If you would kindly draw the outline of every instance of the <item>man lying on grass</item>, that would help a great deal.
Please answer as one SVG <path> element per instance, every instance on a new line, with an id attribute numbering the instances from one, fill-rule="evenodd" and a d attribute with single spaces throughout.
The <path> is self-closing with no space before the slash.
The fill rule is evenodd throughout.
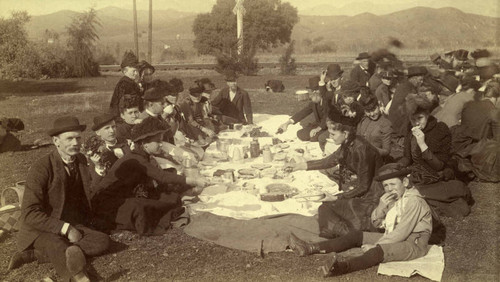
<path id="1" fill-rule="evenodd" d="M 331 265 L 321 267 L 325 277 L 336 276 L 372 267 L 383 262 L 412 260 L 426 255 L 428 248 L 428 243 L 432 230 L 432 218 L 430 208 L 418 191 L 411 183 L 407 176 L 408 170 L 402 168 L 397 164 L 388 164 L 380 168 L 377 181 L 382 181 L 385 193 L 381 196 L 379 204 L 371 214 L 372 223 L 376 228 L 385 228 L 385 234 L 380 233 L 353 231 L 346 235 L 322 242 L 312 244 L 301 240 L 291 232 L 289 243 L 289 247 L 300 256 L 304 256 L 317 253 L 341 252 L 356 247 L 361 247 L 365 254 L 340 261 L 336 255 Z"/>

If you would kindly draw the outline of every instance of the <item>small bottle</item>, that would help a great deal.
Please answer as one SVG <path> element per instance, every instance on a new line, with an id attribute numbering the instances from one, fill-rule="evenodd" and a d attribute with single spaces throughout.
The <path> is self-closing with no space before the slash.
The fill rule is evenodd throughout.
<path id="1" fill-rule="evenodd" d="M 252 142 L 250 144 L 250 154 L 251 158 L 255 158 L 259 156 L 260 154 L 260 145 L 258 141 L 258 138 L 254 138 Z"/>
<path id="2" fill-rule="evenodd" d="M 272 162 L 273 160 L 272 154 L 270 149 L 269 147 L 265 147 L 263 150 L 263 162 L 265 163 Z"/>

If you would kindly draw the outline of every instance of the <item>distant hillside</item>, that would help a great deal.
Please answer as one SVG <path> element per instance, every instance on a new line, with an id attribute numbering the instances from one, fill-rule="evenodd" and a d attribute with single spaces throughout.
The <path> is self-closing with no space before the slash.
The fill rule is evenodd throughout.
<path id="1" fill-rule="evenodd" d="M 378 46 L 383 46 L 389 36 L 397 38 L 410 48 L 443 48 L 465 46 L 471 46 L 484 47 L 499 43 L 499 34 L 500 18 L 496 18 L 465 13 L 455 8 L 442 8 L 438 9 L 419 7 L 409 9 L 380 16 L 368 13 L 359 14 L 354 16 L 300 16 L 300 21 L 294 28 L 292 36 L 299 44 L 306 39 L 312 40 L 323 36 L 322 42 L 326 44 L 335 44 L 339 51 L 345 50 L 349 51 L 370 50 Z M 165 44 L 181 46 L 186 49 L 192 49 L 192 41 L 194 37 L 191 28 L 196 14 L 171 10 L 156 10 L 153 14 L 153 37 L 155 44 L 155 49 L 161 48 Z M 132 46 L 133 24 L 132 11 L 114 7 L 108 7 L 97 11 L 102 26 L 99 30 L 100 44 L 104 45 L 120 43 L 124 47 Z M 31 38 L 42 38 L 46 29 L 53 30 L 60 33 L 64 33 L 66 27 L 77 13 L 72 11 L 64 10 L 52 14 L 40 16 L 33 16 L 31 21 L 27 26 L 28 33 Z M 147 36 L 148 11 L 138 11 L 138 22 L 141 45 L 145 44 Z M 176 39 L 177 34 L 181 40 Z"/>

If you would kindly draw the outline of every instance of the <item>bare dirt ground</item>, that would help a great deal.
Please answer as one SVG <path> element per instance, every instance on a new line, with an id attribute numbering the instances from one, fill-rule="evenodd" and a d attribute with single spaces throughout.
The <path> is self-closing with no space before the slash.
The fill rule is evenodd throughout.
<path id="1" fill-rule="evenodd" d="M 311 281 L 322 280 L 319 267 L 329 261 L 329 255 L 320 255 L 300 258 L 289 252 L 273 253 L 261 258 L 258 254 L 230 249 L 187 236 L 179 229 L 173 229 L 164 236 L 139 238 L 130 233 L 113 235 L 113 244 L 109 253 L 90 261 L 102 281 L 177 281 Z M 83 122 L 89 125 L 95 113 L 107 110 L 110 95 L 120 75 L 113 73 L 108 73 L 100 78 L 35 81 L 8 82 L 0 81 L 0 115 L 23 118 L 27 129 L 17 136 L 27 145 L 40 137 L 49 140 L 45 133 L 56 117 L 68 114 L 76 115 Z M 444 222 L 447 229 L 447 237 L 444 247 L 446 267 L 443 276 L 443 281 L 500 281 L 499 223 L 500 198 L 497 184 L 473 182 L 469 185 L 475 200 L 471 215 L 463 219 L 444 218 Z M 239 78 L 239 84 L 249 91 L 255 113 L 291 114 L 306 104 L 295 100 L 293 93 L 298 89 L 304 89 L 307 84 L 307 77 L 314 72 L 310 70 L 303 75 L 293 76 L 280 76 L 271 71 L 259 76 Z M 15 233 L 0 239 L 0 281 L 33 281 L 48 277 L 57 278 L 54 269 L 48 264 L 31 263 L 9 273 L 5 272 L 10 257 L 15 251 Z M 46 147 L 29 151 L 0 154 L 0 190 L 24 179 L 32 162 L 51 151 L 54 147 Z M 224 84 L 224 78 L 212 71 L 192 70 L 156 74 L 160 78 L 170 78 L 175 76 L 184 80 L 186 89 L 196 77 L 209 76 L 220 89 Z M 345 281 L 407 281 L 407 279 L 377 275 L 374 268 L 346 275 L 336 280 Z M 286 87 L 285 93 L 267 94 L 263 89 L 264 81 L 275 78 L 283 80 Z M 426 279 L 416 276 L 411 281 L 425 281 Z"/>

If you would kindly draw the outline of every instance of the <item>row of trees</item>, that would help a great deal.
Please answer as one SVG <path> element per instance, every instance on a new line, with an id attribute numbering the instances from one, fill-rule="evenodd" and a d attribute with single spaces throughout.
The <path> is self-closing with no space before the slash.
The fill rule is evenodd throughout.
<path id="1" fill-rule="evenodd" d="M 76 77 L 95 76 L 99 75 L 99 66 L 94 57 L 92 49 L 98 39 L 96 27 L 100 26 L 95 9 L 91 9 L 87 12 L 76 16 L 67 28 L 67 41 L 65 46 L 60 44 L 49 44 L 30 41 L 24 26 L 29 22 L 30 18 L 26 11 L 20 12 L 13 12 L 9 19 L 0 18 L 0 78 L 5 79 L 31 78 L 54 77 Z"/>

